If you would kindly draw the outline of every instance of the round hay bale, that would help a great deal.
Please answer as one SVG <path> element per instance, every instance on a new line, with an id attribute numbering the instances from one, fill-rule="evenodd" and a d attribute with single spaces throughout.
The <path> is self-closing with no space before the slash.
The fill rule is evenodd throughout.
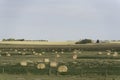
<path id="1" fill-rule="evenodd" d="M 8 57 L 12 55 L 8 53 L 5 55 L 8 56 Z"/>
<path id="2" fill-rule="evenodd" d="M 36 55 L 38 55 L 38 53 L 33 54 Z"/>
<path id="3" fill-rule="evenodd" d="M 61 72 L 59 73 L 63 72 L 67 72 L 68 70 L 67 66 L 63 65 L 62 65 L 58 67 L 58 72 Z"/>
<path id="4" fill-rule="evenodd" d="M 41 52 L 40 54 L 39 52 L 39 56 L 42 56 Z"/>
<path id="5" fill-rule="evenodd" d="M 79 62 L 72 62 L 73 64 L 77 64 Z"/>
<path id="6" fill-rule="evenodd" d="M 18 53 L 21 54 L 20 50 Z"/>
<path id="7" fill-rule="evenodd" d="M 59 52 L 55 51 L 56 54 Z"/>
<path id="8" fill-rule="evenodd" d="M 98 55 L 102 55 L 102 52 L 98 52 Z"/>
<path id="9" fill-rule="evenodd" d="M 16 52 L 19 50 L 15 49 L 15 53 Z"/>
<path id="10" fill-rule="evenodd" d="M 45 52 L 42 52 L 42 54 L 45 54 Z"/>
<path id="11" fill-rule="evenodd" d="M 118 56 L 118 52 L 114 52 L 113 56 L 115 57 Z"/>
<path id="12" fill-rule="evenodd" d="M 22 55 L 25 55 L 27 53 L 23 52 Z"/>
<path id="13" fill-rule="evenodd" d="M 21 61 L 20 64 L 22 66 L 27 66 L 27 62 L 25 61 Z"/>
<path id="14" fill-rule="evenodd" d="M 111 52 L 111 50 L 106 50 L 106 52 Z"/>
<path id="15" fill-rule="evenodd" d="M 107 54 L 108 56 L 112 54 L 108 52 Z"/>
<path id="16" fill-rule="evenodd" d="M 33 55 L 34 54 L 37 52 L 33 51 Z"/>
<path id="17" fill-rule="evenodd" d="M 65 52 L 62 51 L 61 53 L 63 54 Z"/>
<path id="18" fill-rule="evenodd" d="M 61 55 L 57 54 L 56 57 L 59 58 L 60 56 Z"/>
<path id="19" fill-rule="evenodd" d="M 45 63 L 49 63 L 50 62 L 49 58 L 45 58 L 44 61 Z"/>
<path id="20" fill-rule="evenodd" d="M 40 63 L 37 65 L 37 69 L 45 69 L 45 67 L 46 67 L 44 63 Z"/>
<path id="21" fill-rule="evenodd" d="M 81 54 L 83 52 L 80 51 L 77 53 Z"/>
<path id="22" fill-rule="evenodd" d="M 58 63 L 54 61 L 55 62 L 50 62 L 50 67 L 57 67 Z"/>
<path id="23" fill-rule="evenodd" d="M 22 49 L 25 51 L 26 51 L 26 49 Z"/>
<path id="24" fill-rule="evenodd" d="M 77 59 L 77 55 L 73 55 L 73 59 Z"/>

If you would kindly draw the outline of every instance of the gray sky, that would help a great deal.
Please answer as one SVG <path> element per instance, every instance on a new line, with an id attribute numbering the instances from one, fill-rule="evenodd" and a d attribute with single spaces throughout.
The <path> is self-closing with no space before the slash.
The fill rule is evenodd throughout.
<path id="1" fill-rule="evenodd" d="M 34 39 L 46 39 L 50 41 L 54 41 L 73 40 L 77 40 L 87 38 L 95 39 L 108 40 L 119 40 L 120 31 L 120 0 L 0 0 L 0 39 L 7 38 L 15 38 Z"/>

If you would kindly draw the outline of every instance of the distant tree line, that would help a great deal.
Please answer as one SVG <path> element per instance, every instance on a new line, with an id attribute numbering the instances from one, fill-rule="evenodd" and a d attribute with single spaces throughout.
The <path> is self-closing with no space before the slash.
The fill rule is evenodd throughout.
<path id="1" fill-rule="evenodd" d="M 37 41 L 44 42 L 48 42 L 48 40 L 31 40 L 19 39 L 9 38 L 7 39 L 2 39 L 2 41 Z"/>
<path id="2" fill-rule="evenodd" d="M 92 43 L 94 42 L 90 39 L 82 39 L 84 40 L 80 40 L 75 43 L 76 44 L 83 44 Z M 97 39 L 96 43 L 100 43 L 99 39 L 98 41 Z"/>
<path id="3" fill-rule="evenodd" d="M 92 43 L 92 40 L 90 39 L 82 39 L 84 40 L 80 40 L 75 43 L 76 44 L 81 44 Z"/>
<path id="4" fill-rule="evenodd" d="M 24 41 L 24 39 L 18 39 L 11 38 L 7 39 L 3 39 L 2 41 Z"/>

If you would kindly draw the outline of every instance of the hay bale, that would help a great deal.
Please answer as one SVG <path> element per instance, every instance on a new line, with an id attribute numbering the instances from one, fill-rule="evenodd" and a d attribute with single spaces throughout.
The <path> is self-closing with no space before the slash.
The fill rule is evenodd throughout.
<path id="1" fill-rule="evenodd" d="M 45 52 L 42 52 L 42 54 L 45 54 Z"/>
<path id="2" fill-rule="evenodd" d="M 63 54 L 65 52 L 62 51 L 61 53 Z"/>
<path id="3" fill-rule="evenodd" d="M 39 56 L 42 56 L 41 52 L 40 54 L 39 52 Z"/>
<path id="4" fill-rule="evenodd" d="M 57 54 L 56 57 L 59 58 L 60 56 L 61 55 Z"/>
<path id="5" fill-rule="evenodd" d="M 77 64 L 79 62 L 72 62 L 73 64 Z"/>
<path id="6" fill-rule="evenodd" d="M 55 51 L 56 54 L 59 52 Z"/>
<path id="7" fill-rule="evenodd" d="M 50 62 L 49 58 L 45 58 L 44 61 L 45 63 L 49 63 Z"/>
<path id="8" fill-rule="evenodd" d="M 25 55 L 27 53 L 23 52 L 22 55 Z"/>
<path id="9" fill-rule="evenodd" d="M 106 50 L 106 52 L 110 52 L 111 54 L 111 50 Z"/>
<path id="10" fill-rule="evenodd" d="M 108 52 L 107 54 L 108 56 L 112 54 Z"/>
<path id="11" fill-rule="evenodd" d="M 80 51 L 77 53 L 81 54 L 83 52 Z"/>
<path id="12" fill-rule="evenodd" d="M 73 55 L 73 59 L 77 59 L 77 55 L 75 55 L 77 54 Z"/>
<path id="13" fill-rule="evenodd" d="M 21 54 L 20 50 L 18 53 Z"/>
<path id="14" fill-rule="evenodd" d="M 46 67 L 44 63 L 40 63 L 37 65 L 37 69 L 45 69 L 45 67 Z"/>
<path id="15" fill-rule="evenodd" d="M 27 61 L 21 61 L 20 64 L 22 66 L 27 66 Z"/>
<path id="16" fill-rule="evenodd" d="M 37 53 L 33 54 L 37 56 L 39 54 Z"/>
<path id="17" fill-rule="evenodd" d="M 98 52 L 98 55 L 102 55 L 102 52 Z"/>
<path id="18" fill-rule="evenodd" d="M 25 51 L 26 51 L 26 49 L 22 49 Z"/>
<path id="19" fill-rule="evenodd" d="M 8 53 L 5 55 L 8 56 L 8 57 L 12 55 Z"/>
<path id="20" fill-rule="evenodd" d="M 115 57 L 118 56 L 118 52 L 114 52 L 113 56 Z"/>
<path id="21" fill-rule="evenodd" d="M 15 53 L 16 52 L 19 50 L 15 49 Z"/>
<path id="22" fill-rule="evenodd" d="M 34 54 L 37 52 L 33 51 L 33 55 Z"/>
<path id="23" fill-rule="evenodd" d="M 58 72 L 61 72 L 59 73 L 63 72 L 67 72 L 68 70 L 67 66 L 63 65 L 62 65 L 58 67 Z"/>
<path id="24" fill-rule="evenodd" d="M 57 67 L 58 63 L 54 61 L 52 62 L 50 62 L 50 67 Z"/>

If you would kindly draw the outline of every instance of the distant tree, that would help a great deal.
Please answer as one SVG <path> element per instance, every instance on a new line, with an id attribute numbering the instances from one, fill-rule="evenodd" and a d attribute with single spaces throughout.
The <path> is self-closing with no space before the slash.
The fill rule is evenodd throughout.
<path id="1" fill-rule="evenodd" d="M 17 39 L 14 41 L 24 41 L 24 39 Z"/>
<path id="2" fill-rule="evenodd" d="M 7 41 L 15 41 L 15 39 L 14 38 L 11 38 L 7 39 Z"/>
<path id="3" fill-rule="evenodd" d="M 75 43 L 76 44 L 81 44 L 92 43 L 92 40 L 90 39 L 84 39 Z"/>
<path id="4" fill-rule="evenodd" d="M 15 39 L 14 38 L 10 38 L 8 39 L 4 39 L 1 41 L 15 41 Z"/>
<path id="5" fill-rule="evenodd" d="M 100 43 L 99 39 L 98 41 L 97 39 L 96 43 Z"/>

